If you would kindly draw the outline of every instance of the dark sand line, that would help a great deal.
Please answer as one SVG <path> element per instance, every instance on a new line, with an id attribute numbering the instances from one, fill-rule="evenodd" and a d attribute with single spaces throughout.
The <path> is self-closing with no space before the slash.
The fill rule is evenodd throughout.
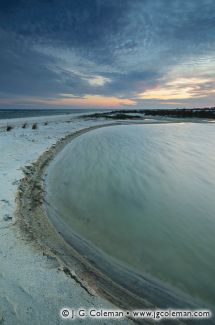
<path id="1" fill-rule="evenodd" d="M 141 309 L 167 308 L 184 309 L 198 309 L 203 307 L 200 304 L 192 302 L 192 299 L 182 293 L 151 278 L 139 274 L 129 269 L 108 256 L 75 233 L 67 232 L 67 228 L 56 214 L 45 202 L 45 173 L 49 163 L 70 141 L 83 134 L 98 128 L 123 124 L 115 122 L 86 128 L 71 134 L 61 139 L 54 145 L 40 156 L 36 162 L 24 169 L 25 176 L 21 181 L 18 189 L 16 214 L 21 236 L 36 249 L 40 250 L 45 255 L 55 258 L 59 266 L 59 270 L 63 271 L 72 278 L 86 290 L 90 295 L 99 295 L 107 299 L 117 306 L 126 310 Z M 198 320 L 198 324 L 214 324 L 211 318 L 208 320 Z M 175 320 L 171 320 L 171 324 L 188 324 L 194 321 L 179 322 Z M 152 324 L 152 321 L 138 321 L 134 321 L 145 324 Z M 160 324 L 166 323 L 162 321 Z"/>

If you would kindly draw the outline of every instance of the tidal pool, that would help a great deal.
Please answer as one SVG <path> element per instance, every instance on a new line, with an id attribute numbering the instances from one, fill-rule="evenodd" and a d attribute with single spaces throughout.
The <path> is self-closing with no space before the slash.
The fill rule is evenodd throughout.
<path id="1" fill-rule="evenodd" d="M 64 222 L 68 230 L 70 229 L 123 264 L 142 274 L 148 274 L 182 291 L 211 305 L 215 305 L 215 149 L 215 129 L 213 124 L 175 123 L 173 124 L 136 125 L 111 126 L 94 130 L 77 137 L 60 152 L 51 163 L 47 175 L 47 193 L 46 198 L 49 204 Z"/>

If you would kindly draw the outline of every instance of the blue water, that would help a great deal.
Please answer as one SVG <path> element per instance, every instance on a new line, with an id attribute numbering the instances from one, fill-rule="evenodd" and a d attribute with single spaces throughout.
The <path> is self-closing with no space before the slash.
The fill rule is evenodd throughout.
<path id="1" fill-rule="evenodd" d="M 73 140 L 51 163 L 47 178 L 48 184 L 48 200 L 69 227 L 111 256 L 142 273 L 150 274 L 158 279 L 175 287 L 192 296 L 200 299 L 206 303 L 215 305 L 215 156 L 214 152 L 215 144 L 215 126 L 211 124 L 174 123 L 170 124 L 113 126 L 92 131 Z"/>

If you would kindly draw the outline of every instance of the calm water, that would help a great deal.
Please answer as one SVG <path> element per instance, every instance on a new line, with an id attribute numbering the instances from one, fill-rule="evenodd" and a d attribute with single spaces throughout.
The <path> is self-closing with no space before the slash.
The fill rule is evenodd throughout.
<path id="1" fill-rule="evenodd" d="M 215 129 L 213 124 L 180 124 L 114 126 L 95 130 L 82 135 L 67 145 L 51 164 L 47 177 L 48 185 L 48 201 L 58 212 L 68 226 L 110 255 L 134 268 L 139 272 L 149 274 L 213 305 L 215 304 L 215 153 Z"/>
<path id="2" fill-rule="evenodd" d="M 0 119 L 22 118 L 42 116 L 58 115 L 71 114 L 80 114 L 94 112 L 98 110 L 92 109 L 0 109 Z"/>

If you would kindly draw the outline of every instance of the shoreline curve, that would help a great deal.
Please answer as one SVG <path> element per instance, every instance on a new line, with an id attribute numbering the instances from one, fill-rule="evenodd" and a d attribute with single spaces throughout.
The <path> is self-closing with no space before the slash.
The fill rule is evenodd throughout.
<path id="1" fill-rule="evenodd" d="M 24 171 L 25 177 L 22 179 L 18 188 L 16 216 L 19 227 L 28 242 L 35 248 L 43 251 L 43 254 L 49 254 L 58 261 L 59 268 L 76 281 L 91 295 L 100 295 L 110 301 L 115 305 L 124 309 L 153 309 L 157 306 L 164 309 L 169 307 L 181 309 L 192 308 L 198 309 L 199 305 L 192 302 L 188 296 L 180 292 L 174 290 L 153 279 L 144 276 L 130 270 L 108 256 L 76 234 L 66 233 L 66 229 L 55 213 L 48 208 L 45 202 L 45 173 L 50 161 L 71 141 L 77 137 L 85 133 L 98 128 L 123 124 L 115 122 L 91 127 L 72 133 L 61 139 L 54 145 L 40 156 L 37 161 L 30 166 L 26 167 Z M 214 324 L 213 320 L 203 320 L 204 324 Z M 144 322 L 135 320 L 135 322 L 147 324 L 151 324 L 152 322 L 144 320 Z M 172 324 L 184 324 L 184 322 L 175 320 Z M 186 321 L 186 325 L 192 322 Z"/>

